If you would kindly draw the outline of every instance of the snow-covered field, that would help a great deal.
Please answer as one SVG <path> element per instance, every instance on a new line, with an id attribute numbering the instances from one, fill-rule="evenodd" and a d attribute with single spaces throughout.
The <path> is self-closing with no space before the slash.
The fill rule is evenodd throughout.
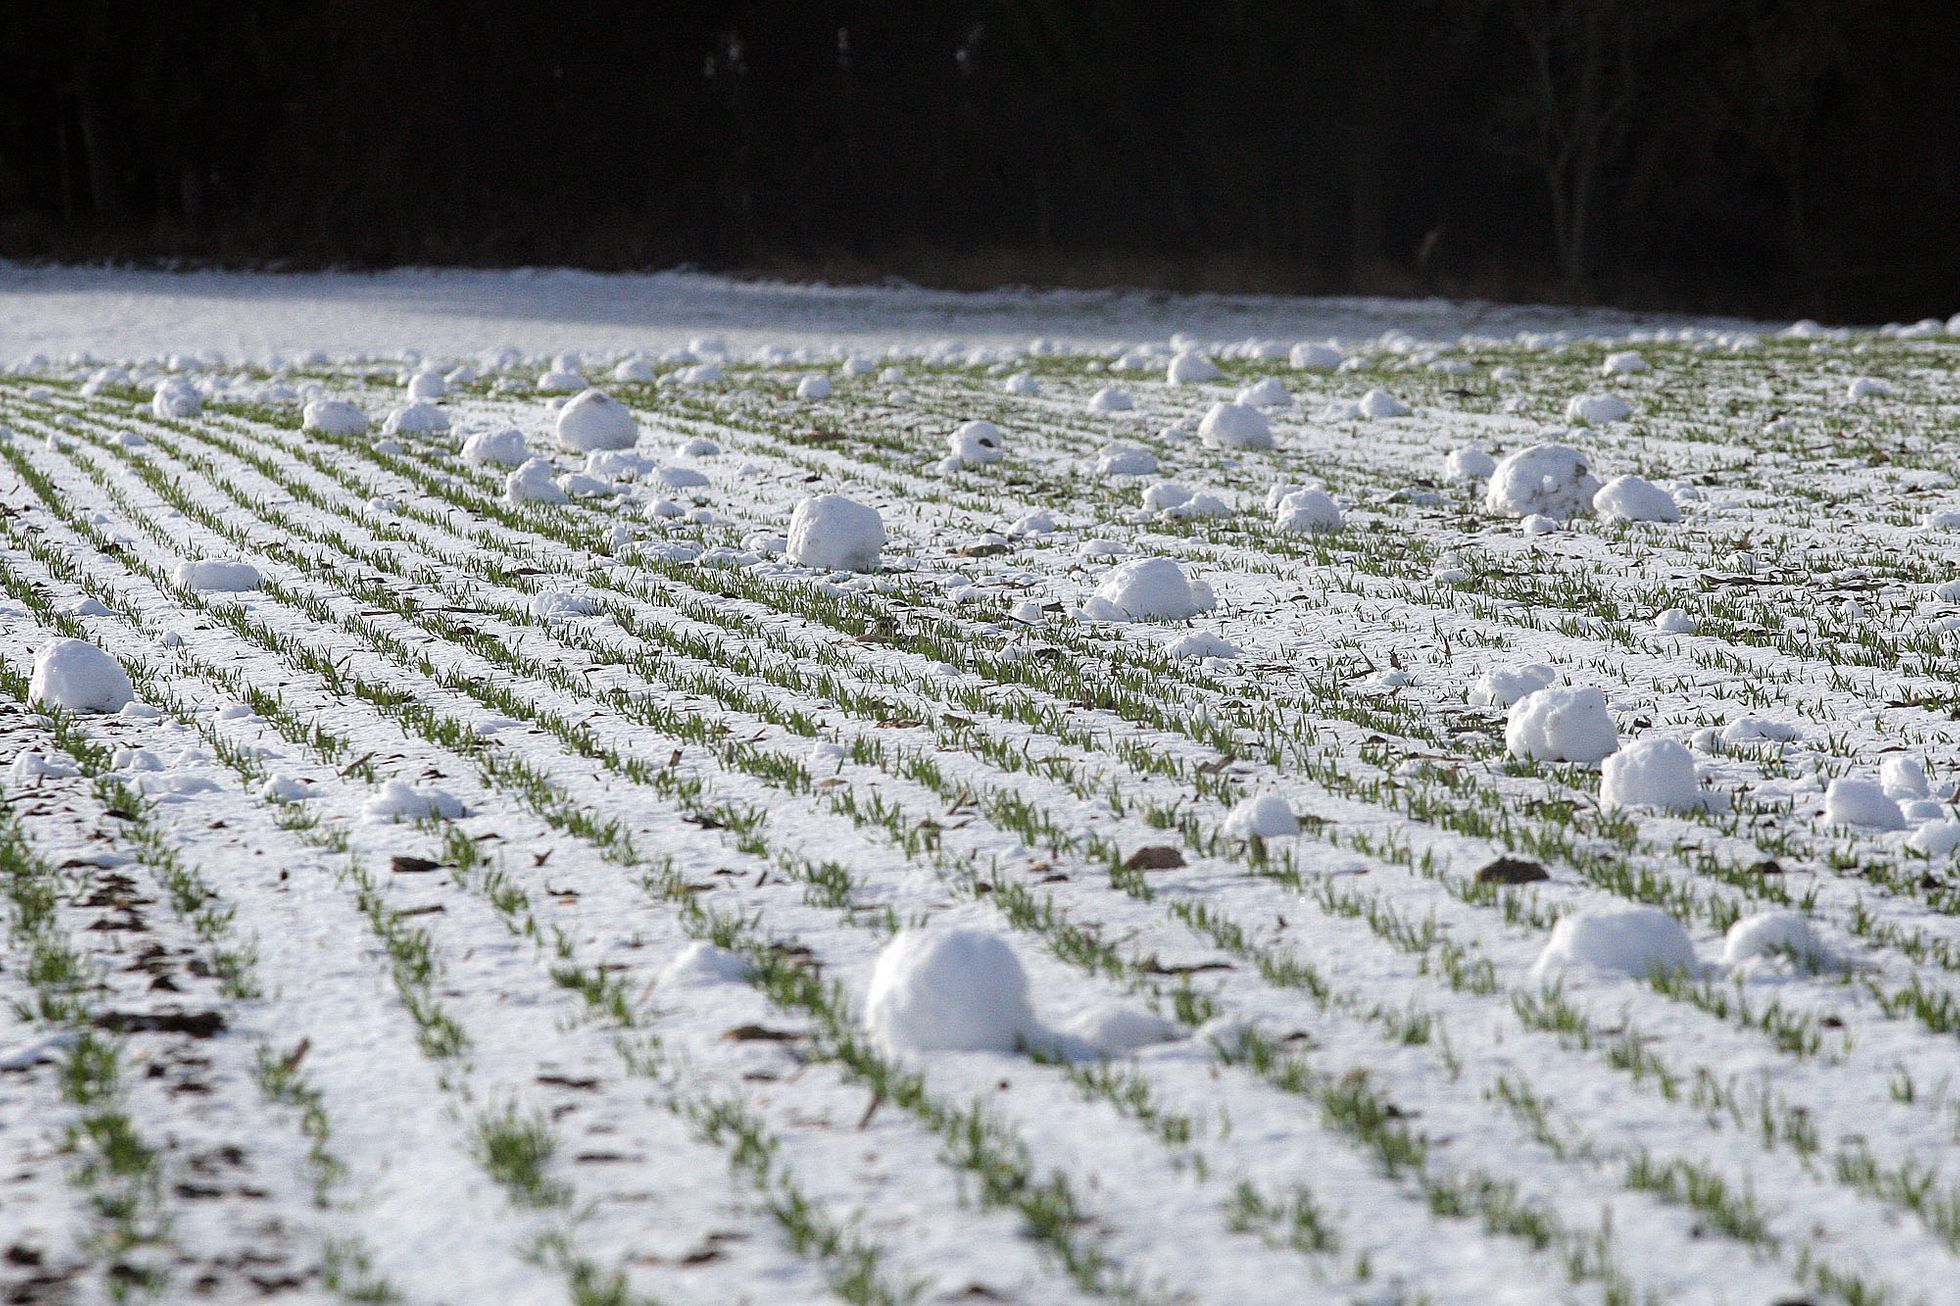
<path id="1" fill-rule="evenodd" d="M 469 315 L 383 356 L 420 310 L 345 302 L 316 334 L 274 287 L 89 320 L 87 275 L 11 273 L 0 300 L 17 366 L 0 377 L 0 883 L 9 927 L 0 978 L 0 1283 L 13 1301 L 798 1302 L 1960 1302 L 1960 485 L 1952 471 L 1960 339 L 1936 324 L 1885 333 L 1777 332 L 1427 306 L 1377 305 L 809 292 L 747 316 L 731 284 L 720 307 L 599 321 Z M 105 276 L 100 306 L 142 287 Z"/>

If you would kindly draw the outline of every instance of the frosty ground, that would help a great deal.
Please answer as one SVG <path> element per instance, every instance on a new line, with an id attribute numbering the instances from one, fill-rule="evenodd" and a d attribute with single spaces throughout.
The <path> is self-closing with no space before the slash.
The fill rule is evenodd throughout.
<path id="1" fill-rule="evenodd" d="M 735 328 L 700 278 L 656 321 L 468 322 L 396 350 L 403 323 L 350 297 L 313 343 L 274 282 L 250 289 L 271 325 L 238 327 L 188 301 L 88 339 L 88 276 L 60 273 L 65 300 L 0 286 L 16 363 L 0 380 L 1 883 L 8 900 L 0 1053 L 0 1281 L 14 1300 L 537 1302 L 1960 1302 L 1960 820 L 1960 487 L 1951 470 L 1960 340 L 1941 323 L 1856 333 L 1418 307 L 1297 303 L 788 292 Z"/>

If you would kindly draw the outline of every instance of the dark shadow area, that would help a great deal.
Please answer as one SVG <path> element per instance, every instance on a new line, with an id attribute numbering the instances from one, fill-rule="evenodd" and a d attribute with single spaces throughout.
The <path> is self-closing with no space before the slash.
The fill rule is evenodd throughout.
<path id="1" fill-rule="evenodd" d="M 0 256 L 34 260 L 180 260 L 236 266 L 561 265 L 610 270 L 683 265 L 806 279 L 876 282 L 891 275 L 958 290 L 1005 284 L 1468 297 L 1851 320 L 1947 315 L 1960 299 L 1958 17 L 1946 0 L 1417 0 L 1256 0 L 1204 5 L 1048 0 L 961 0 L 957 3 L 429 3 L 329 0 L 19 0 L 0 7 Z"/>

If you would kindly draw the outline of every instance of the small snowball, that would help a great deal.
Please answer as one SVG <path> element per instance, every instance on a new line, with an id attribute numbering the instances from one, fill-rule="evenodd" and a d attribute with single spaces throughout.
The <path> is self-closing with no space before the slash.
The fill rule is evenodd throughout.
<path id="1" fill-rule="evenodd" d="M 746 981 L 751 971 L 749 963 L 739 955 L 705 940 L 697 940 L 690 943 L 660 971 L 656 981 L 662 987 L 693 987 Z"/>
<path id="2" fill-rule="evenodd" d="M 1555 683 L 1558 673 L 1548 664 L 1536 663 L 1513 668 L 1493 668 L 1483 673 L 1469 691 L 1468 699 L 1472 705 L 1491 707 L 1509 707 L 1530 694 Z"/>
<path id="3" fill-rule="evenodd" d="M 948 441 L 952 457 L 960 463 L 969 466 L 996 463 L 1005 457 L 1005 438 L 998 425 L 984 421 L 969 421 L 963 423 L 952 432 Z"/>
<path id="4" fill-rule="evenodd" d="M 1098 453 L 1095 469 L 1098 475 L 1151 475 L 1158 470 L 1158 457 L 1145 447 L 1130 442 L 1111 442 Z"/>
<path id="5" fill-rule="evenodd" d="M 450 417 L 445 411 L 433 404 L 425 402 L 414 402 L 390 411 L 381 429 L 383 435 L 390 436 L 403 433 L 422 434 L 441 432 L 449 429 Z"/>
<path id="6" fill-rule="evenodd" d="M 1589 687 L 1547 687 L 1527 695 L 1512 706 L 1507 721 L 1505 740 L 1511 754 L 1519 758 L 1596 764 L 1618 749 L 1618 737 L 1601 690 Z"/>
<path id="7" fill-rule="evenodd" d="M 1733 969 L 1753 961 L 1786 959 L 1803 972 L 1815 972 L 1834 966 L 1833 956 L 1816 938 L 1804 916 L 1793 911 L 1773 910 L 1750 915 L 1736 921 L 1726 932 L 1722 961 Z"/>
<path id="8" fill-rule="evenodd" d="M 1091 598 L 1084 603 L 1082 611 L 1086 618 L 1099 621 L 1182 620 L 1209 610 L 1216 604 L 1213 592 L 1205 582 L 1189 580 L 1176 562 L 1166 558 L 1139 558 L 1113 568 Z"/>
<path id="9" fill-rule="evenodd" d="M 1131 411 L 1134 407 L 1132 399 L 1126 392 L 1114 387 L 1104 387 L 1096 392 L 1087 403 L 1090 412 L 1102 414 Z"/>
<path id="10" fill-rule="evenodd" d="M 1566 420 L 1585 426 L 1601 426 L 1624 420 L 1631 414 L 1631 406 L 1625 401 L 1613 395 L 1591 394 L 1573 397 L 1568 403 L 1565 410 Z"/>
<path id="11" fill-rule="evenodd" d="M 1638 476 L 1622 475 L 1608 482 L 1595 493 L 1592 499 L 1592 509 L 1605 519 L 1623 521 L 1678 522 L 1682 514 L 1672 496 L 1665 490 Z"/>
<path id="12" fill-rule="evenodd" d="M 1444 476 L 1453 481 L 1487 481 L 1495 471 L 1497 463 L 1493 456 L 1483 449 L 1473 446 L 1456 449 L 1446 456 L 1444 463 Z"/>
<path id="13" fill-rule="evenodd" d="M 872 571 L 879 569 L 881 552 L 887 537 L 879 511 L 838 494 L 825 494 L 803 499 L 793 512 L 788 535 L 787 557 L 800 565 L 827 570 Z"/>
<path id="14" fill-rule="evenodd" d="M 400 780 L 389 780 L 363 804 L 363 817 L 373 823 L 423 820 L 432 818 L 455 819 L 465 814 L 461 802 L 444 790 L 432 787 L 417 789 Z"/>
<path id="15" fill-rule="evenodd" d="M 559 504 L 568 502 L 569 496 L 556 482 L 552 465 L 545 459 L 533 456 L 506 476 L 504 496 L 507 503 L 514 505 L 525 503 Z"/>
<path id="16" fill-rule="evenodd" d="M 1599 482 L 1590 472 L 1584 456 L 1575 449 L 1560 444 L 1536 444 L 1509 454 L 1496 465 L 1486 493 L 1485 506 L 1492 513 L 1516 517 L 1539 515 L 1561 520 L 1590 511 L 1593 498 L 1601 487 Z"/>
<path id="17" fill-rule="evenodd" d="M 134 691 L 129 677 L 119 662 L 103 650 L 83 640 L 62 638 L 48 642 L 35 655 L 29 689 L 31 701 L 80 713 L 117 713 L 133 701 Z"/>
<path id="18" fill-rule="evenodd" d="M 523 433 L 514 427 L 501 430 L 476 432 L 466 439 L 461 450 L 462 458 L 471 465 L 497 465 L 514 466 L 523 464 L 530 456 Z"/>
<path id="19" fill-rule="evenodd" d="M 1601 803 L 1606 806 L 1647 806 L 1673 811 L 1690 811 L 1707 805 L 1700 789 L 1693 756 L 1685 746 L 1673 740 L 1655 738 L 1634 741 L 1605 758 L 1602 765 Z"/>
<path id="20" fill-rule="evenodd" d="M 902 931 L 887 944 L 874 966 L 865 1008 L 866 1025 L 882 1049 L 893 1056 L 941 1051 L 1009 1053 L 1041 1033 L 1030 1005 L 1026 976 L 1011 947 L 998 935 L 969 927 Z"/>
<path id="21" fill-rule="evenodd" d="M 1531 970 L 1532 978 L 1542 982 L 1551 981 L 1567 969 L 1643 977 L 1698 969 L 1694 946 L 1680 923 L 1661 909 L 1647 906 L 1589 908 L 1559 919 L 1545 948 Z"/>
<path id="22" fill-rule="evenodd" d="M 1607 354 L 1601 369 L 1603 375 L 1626 375 L 1644 373 L 1650 371 L 1650 366 L 1641 354 L 1636 351 L 1623 351 Z"/>
<path id="23" fill-rule="evenodd" d="M 625 406 L 599 389 L 587 389 L 565 405 L 559 413 L 554 427 L 562 447 L 574 452 L 630 449 L 637 443 L 639 436 L 638 424 Z"/>
<path id="24" fill-rule="evenodd" d="M 316 398 L 305 405 L 302 417 L 302 429 L 319 431 L 326 434 L 355 436 L 364 435 L 369 428 L 369 420 L 363 411 L 351 403 Z"/>
<path id="25" fill-rule="evenodd" d="M 1293 368 L 1301 370 L 1333 371 L 1345 360 L 1342 351 L 1330 345 L 1311 343 L 1301 343 L 1294 345 L 1289 354 L 1289 362 Z"/>
<path id="26" fill-rule="evenodd" d="M 1379 389 L 1370 389 L 1358 403 L 1358 410 L 1361 416 L 1373 419 L 1400 417 L 1408 414 L 1410 410 L 1405 404 L 1386 392 Z"/>
<path id="27" fill-rule="evenodd" d="M 1897 802 L 1886 794 L 1879 784 L 1869 780 L 1850 777 L 1840 777 L 1832 780 L 1826 792 L 1825 821 L 1833 825 L 1852 825 L 1883 830 L 1896 830 L 1905 827 L 1905 818 Z"/>
<path id="28" fill-rule="evenodd" d="M 1280 529 L 1299 532 L 1315 532 L 1338 530 L 1344 525 L 1344 516 L 1338 504 L 1325 492 L 1314 489 L 1302 489 L 1287 495 L 1280 502 L 1276 510 L 1276 524 Z"/>
<path id="29" fill-rule="evenodd" d="M 820 374 L 812 374 L 804 377 L 799 381 L 796 391 L 797 398 L 817 400 L 827 399 L 831 396 L 832 388 L 829 379 Z"/>
<path id="30" fill-rule="evenodd" d="M 1199 424 L 1199 437 L 1206 447 L 1217 449 L 1269 450 L 1274 447 L 1274 439 L 1266 416 L 1256 408 L 1240 403 L 1221 402 L 1213 405 Z"/>
<path id="31" fill-rule="evenodd" d="M 1227 838 L 1242 839 L 1256 838 L 1267 839 L 1296 836 L 1300 833 L 1300 821 L 1282 797 L 1268 793 L 1244 798 L 1234 806 L 1224 824 L 1223 831 Z"/>
<path id="32" fill-rule="evenodd" d="M 1174 356 L 1167 367 L 1166 380 L 1172 385 L 1213 382 L 1221 378 L 1224 373 L 1210 360 L 1199 353 L 1187 351 Z"/>
<path id="33" fill-rule="evenodd" d="M 1683 608 L 1670 608 L 1656 615 L 1653 626 L 1657 632 L 1665 634 L 1685 635 L 1695 633 L 1699 627 L 1698 619 Z"/>
<path id="34" fill-rule="evenodd" d="M 195 591 L 206 592 L 247 592 L 259 589 L 261 582 L 260 572 L 252 564 L 238 561 L 208 559 L 182 562 L 178 564 L 172 576 L 176 584 Z"/>

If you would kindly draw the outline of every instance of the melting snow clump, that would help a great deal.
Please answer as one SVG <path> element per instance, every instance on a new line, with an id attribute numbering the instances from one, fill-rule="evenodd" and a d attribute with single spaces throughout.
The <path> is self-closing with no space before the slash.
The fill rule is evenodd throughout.
<path id="1" fill-rule="evenodd" d="M 464 811 L 462 803 L 446 791 L 433 787 L 417 789 L 400 780 L 389 780 L 363 805 L 364 819 L 374 823 L 424 820 L 434 818 L 451 820 L 462 816 Z"/>
<path id="2" fill-rule="evenodd" d="M 1535 663 L 1513 668 L 1493 668 L 1482 674 L 1469 691 L 1468 700 L 1472 705 L 1490 707 L 1509 707 L 1528 695 L 1555 683 L 1558 674 L 1549 664 Z"/>
<path id="3" fill-rule="evenodd" d="M 874 966 L 865 1011 L 866 1026 L 887 1054 L 899 1055 L 949 1051 L 972 1052 L 1012 1052 L 1041 1033 L 1029 1002 L 1026 976 L 1012 948 L 997 935 L 975 928 L 904 930 L 887 944 Z"/>

